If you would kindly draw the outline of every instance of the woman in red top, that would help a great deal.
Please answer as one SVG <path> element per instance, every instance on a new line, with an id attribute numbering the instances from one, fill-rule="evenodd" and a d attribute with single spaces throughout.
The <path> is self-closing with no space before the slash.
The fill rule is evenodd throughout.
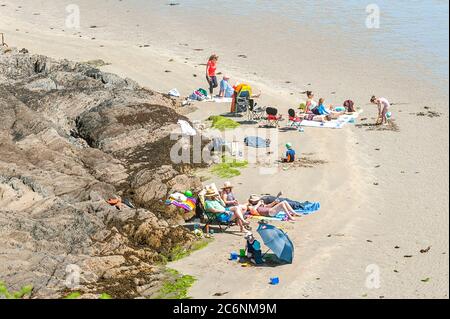
<path id="1" fill-rule="evenodd" d="M 214 89 L 218 87 L 218 83 L 216 73 L 217 66 L 217 62 L 219 57 L 215 54 L 211 55 L 208 61 L 206 68 L 206 77 L 207 81 L 208 81 L 211 98 L 213 97 L 213 93 Z"/>

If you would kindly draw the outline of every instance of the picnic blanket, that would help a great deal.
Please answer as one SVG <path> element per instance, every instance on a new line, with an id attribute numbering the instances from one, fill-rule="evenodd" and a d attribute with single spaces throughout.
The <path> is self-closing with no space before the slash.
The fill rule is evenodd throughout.
<path id="1" fill-rule="evenodd" d="M 343 128 L 345 125 L 355 121 L 363 111 L 361 110 L 352 114 L 347 114 L 341 115 L 338 119 L 324 122 L 320 122 L 307 120 L 303 120 L 300 124 L 301 126 L 308 127 L 326 128 L 339 129 Z"/>

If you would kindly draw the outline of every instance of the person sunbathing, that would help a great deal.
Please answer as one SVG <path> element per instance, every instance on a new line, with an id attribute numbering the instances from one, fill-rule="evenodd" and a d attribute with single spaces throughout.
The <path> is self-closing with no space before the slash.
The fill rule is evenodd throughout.
<path id="1" fill-rule="evenodd" d="M 306 107 L 304 111 L 304 113 L 310 113 L 312 109 L 313 109 L 317 106 L 317 102 L 314 99 L 314 93 L 311 91 L 306 91 L 307 99 L 306 103 Z"/>
<path id="2" fill-rule="evenodd" d="M 248 211 L 248 205 L 244 204 L 240 204 L 238 200 L 236 198 L 233 192 L 234 185 L 230 184 L 232 183 L 227 181 L 221 189 L 220 194 L 222 201 L 226 204 L 226 208 L 227 207 L 239 206 L 241 210 L 243 215 Z"/>
<path id="3" fill-rule="evenodd" d="M 262 216 L 273 217 L 277 216 L 278 214 L 282 212 L 286 213 L 287 221 L 295 221 L 294 217 L 296 216 L 296 212 L 293 209 L 289 204 L 289 203 L 285 201 L 281 202 L 277 200 L 269 204 L 265 204 L 261 197 L 253 195 L 249 198 L 249 209 L 255 210 L 258 214 Z"/>
<path id="4" fill-rule="evenodd" d="M 237 223 L 240 227 L 240 231 L 244 233 L 244 228 L 249 229 L 249 222 L 245 221 L 242 210 L 240 206 L 236 206 L 226 207 L 226 205 L 217 193 L 213 189 L 208 189 L 205 195 L 205 207 L 204 207 L 207 212 L 217 214 L 218 220 L 225 223 L 236 220 Z"/>
<path id="5" fill-rule="evenodd" d="M 333 120 L 331 115 L 317 115 L 313 113 L 302 113 L 298 114 L 298 116 L 300 119 L 309 121 L 324 122 Z"/>

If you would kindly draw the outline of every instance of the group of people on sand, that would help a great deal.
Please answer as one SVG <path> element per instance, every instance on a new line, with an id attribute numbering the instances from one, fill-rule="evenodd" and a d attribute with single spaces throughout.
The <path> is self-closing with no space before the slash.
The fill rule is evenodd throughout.
<path id="1" fill-rule="evenodd" d="M 339 118 L 342 114 L 352 114 L 356 112 L 353 101 L 349 100 L 345 101 L 342 106 L 325 105 L 325 98 L 320 98 L 317 103 L 314 93 L 311 91 L 306 91 L 307 99 L 303 112 L 299 113 L 298 117 L 302 119 L 307 120 L 322 122 L 328 121 Z M 389 102 L 386 98 L 379 98 L 373 95 L 369 102 L 378 106 L 378 113 L 377 124 L 382 124 L 386 125 L 388 122 L 389 109 L 391 104 Z"/>
<path id="2" fill-rule="evenodd" d="M 256 195 L 251 195 L 246 203 L 241 203 L 237 200 L 233 191 L 234 187 L 230 182 L 225 182 L 218 194 L 214 189 L 207 189 L 205 195 L 205 210 L 209 213 L 217 214 L 217 219 L 221 222 L 226 222 L 235 221 L 240 227 L 241 232 L 250 229 L 250 223 L 246 220 L 246 216 L 251 215 L 255 215 L 267 217 L 274 217 L 281 213 L 285 213 L 286 219 L 289 221 L 294 221 L 294 218 L 297 214 L 288 202 L 276 200 L 270 203 L 265 203 L 261 197 Z"/>
<path id="3" fill-rule="evenodd" d="M 219 92 L 217 97 L 222 98 L 236 98 L 237 95 L 241 90 L 244 86 L 250 87 L 246 84 L 237 82 L 233 87 L 230 82 L 230 77 L 224 74 L 222 79 L 219 84 L 217 76 L 217 64 L 219 59 L 219 55 L 213 54 L 209 58 L 206 67 L 206 78 L 209 88 L 209 94 L 208 99 L 214 99 L 214 90 L 219 87 Z M 249 88 L 250 93 L 250 97 L 260 97 L 260 93 L 255 95 L 251 94 L 251 88 Z"/>
<path id="4" fill-rule="evenodd" d="M 314 93 L 311 91 L 306 91 L 307 100 L 303 112 L 297 113 L 298 119 L 323 122 L 339 118 L 342 114 L 351 114 L 356 112 L 353 101 L 349 100 L 345 101 L 342 106 L 325 105 L 325 98 L 320 98 L 317 103 Z M 216 73 L 219 56 L 213 53 L 209 58 L 206 67 L 206 79 L 208 83 L 210 96 L 208 98 L 213 98 L 215 88 L 219 87 L 219 85 Z M 220 89 L 218 97 L 223 98 L 235 98 L 240 89 L 243 84 L 237 83 L 234 87 L 230 83 L 230 76 L 224 75 L 220 83 Z M 385 98 L 381 97 L 372 96 L 370 102 L 378 106 L 378 115 L 377 124 L 387 124 L 390 105 L 389 101 Z M 259 95 L 254 96 L 258 97 Z"/>

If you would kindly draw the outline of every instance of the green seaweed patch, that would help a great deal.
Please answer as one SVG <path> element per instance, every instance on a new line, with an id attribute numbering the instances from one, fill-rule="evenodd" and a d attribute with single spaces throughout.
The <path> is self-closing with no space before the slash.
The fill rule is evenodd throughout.
<path id="1" fill-rule="evenodd" d="M 162 254 L 162 258 L 163 264 L 165 264 L 169 262 L 173 262 L 184 258 L 189 256 L 192 253 L 196 251 L 200 250 L 204 248 L 210 243 L 211 243 L 212 239 L 204 239 L 196 241 L 189 247 L 186 247 L 179 245 L 174 246 L 170 251 L 170 252 L 166 254 Z"/>
<path id="2" fill-rule="evenodd" d="M 102 293 L 99 297 L 99 299 L 104 299 L 104 300 L 108 299 L 112 299 L 112 298 L 109 294 L 105 293 Z"/>
<path id="3" fill-rule="evenodd" d="M 245 168 L 248 166 L 248 161 L 241 161 L 234 159 L 223 158 L 221 163 L 216 164 L 211 168 L 211 172 L 221 178 L 230 178 L 241 175 L 240 169 Z"/>
<path id="4" fill-rule="evenodd" d="M 22 299 L 26 296 L 30 296 L 32 292 L 33 288 L 33 286 L 32 285 L 28 285 L 23 287 L 18 291 L 14 292 L 9 292 L 5 284 L 6 283 L 0 282 L 0 300 L 1 298 L 2 297 L 8 299 Z"/>
<path id="5" fill-rule="evenodd" d="M 208 120 L 212 121 L 212 128 L 222 131 L 229 129 L 234 129 L 240 126 L 241 125 L 237 122 L 233 120 L 226 117 L 220 116 L 210 116 Z"/>
<path id="6" fill-rule="evenodd" d="M 161 289 L 156 296 L 155 299 L 188 299 L 188 289 L 193 285 L 196 280 L 193 276 L 186 275 L 182 275 L 175 270 L 171 269 L 167 269 L 166 271 L 168 278 L 164 283 Z"/>
<path id="7" fill-rule="evenodd" d="M 81 293 L 79 292 L 73 292 L 63 298 L 64 299 L 77 299 L 81 297 Z"/>

